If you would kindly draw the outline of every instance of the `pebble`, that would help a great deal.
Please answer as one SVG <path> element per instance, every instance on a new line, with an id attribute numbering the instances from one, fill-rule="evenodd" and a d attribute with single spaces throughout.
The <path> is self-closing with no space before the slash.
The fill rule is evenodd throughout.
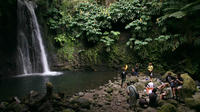
<path id="1" fill-rule="evenodd" d="M 94 90 L 90 90 L 91 93 L 94 93 L 96 91 Z"/>
<path id="2" fill-rule="evenodd" d="M 107 101 L 106 100 L 105 105 L 110 105 L 111 103 Z"/>
<path id="3" fill-rule="evenodd" d="M 83 92 L 79 92 L 78 95 L 79 96 L 81 97 L 85 95 L 84 94 Z"/>
<path id="4" fill-rule="evenodd" d="M 100 86 L 99 89 L 103 89 L 103 86 Z"/>

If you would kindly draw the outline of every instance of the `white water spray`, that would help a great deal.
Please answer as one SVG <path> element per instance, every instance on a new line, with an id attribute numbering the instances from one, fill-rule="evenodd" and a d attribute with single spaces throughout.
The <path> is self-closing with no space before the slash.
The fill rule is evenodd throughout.
<path id="1" fill-rule="evenodd" d="M 58 75 L 62 73 L 56 72 L 52 72 L 50 71 L 47 59 L 47 57 L 44 46 L 40 30 L 36 15 L 34 10 L 35 6 L 34 2 L 30 1 L 22 0 L 18 0 L 18 8 L 17 12 L 18 18 L 18 60 L 18 66 L 19 70 L 18 70 L 21 74 L 28 75 L 38 74 L 42 75 Z"/>
<path id="2" fill-rule="evenodd" d="M 28 3 L 26 0 L 25 3 L 31 14 L 33 22 L 34 27 L 36 28 L 34 28 L 35 32 L 34 30 L 36 38 L 38 39 L 39 45 L 41 52 L 41 58 L 43 70 L 44 73 L 46 73 L 50 72 L 49 66 L 48 65 L 47 58 L 43 43 L 40 30 L 39 27 L 36 15 L 34 9 L 32 2 Z"/>

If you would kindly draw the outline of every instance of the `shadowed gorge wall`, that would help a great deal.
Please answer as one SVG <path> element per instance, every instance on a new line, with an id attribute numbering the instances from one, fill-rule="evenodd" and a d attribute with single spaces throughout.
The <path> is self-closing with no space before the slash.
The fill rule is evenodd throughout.
<path id="1" fill-rule="evenodd" d="M 16 0 L 2 0 L 0 3 L 0 76 L 4 75 L 4 76 L 6 75 L 15 73 L 15 57 L 16 45 L 17 41 L 16 36 L 17 18 L 17 4 Z"/>

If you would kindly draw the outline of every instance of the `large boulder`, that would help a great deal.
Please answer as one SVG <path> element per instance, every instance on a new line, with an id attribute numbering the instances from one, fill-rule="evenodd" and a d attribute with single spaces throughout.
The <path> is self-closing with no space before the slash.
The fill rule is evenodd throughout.
<path id="1" fill-rule="evenodd" d="M 46 96 L 52 96 L 53 94 L 53 84 L 51 82 L 47 82 L 46 85 Z"/>
<path id="2" fill-rule="evenodd" d="M 92 102 L 87 99 L 83 98 L 77 98 L 73 99 L 71 102 L 70 100 L 70 104 L 73 109 L 82 108 L 90 109 L 90 106 Z"/>
<path id="3" fill-rule="evenodd" d="M 26 105 L 17 103 L 18 102 L 13 102 L 9 104 L 8 105 L 5 110 L 5 112 L 13 112 L 11 111 L 16 112 L 27 112 L 28 111 L 28 107 Z"/>
<path id="4" fill-rule="evenodd" d="M 127 77 L 126 83 L 134 83 L 138 82 L 138 78 L 136 76 L 132 76 L 128 78 Z"/>
<path id="5" fill-rule="evenodd" d="M 42 102 L 39 103 L 41 104 L 34 107 L 37 108 L 37 111 L 42 112 L 54 112 L 54 108 L 52 103 L 51 102 L 47 100 L 48 101 Z M 34 111 L 36 111 L 35 109 Z"/>
<path id="6" fill-rule="evenodd" d="M 191 98 L 185 98 L 185 101 L 186 105 L 193 109 L 200 110 L 200 93 L 198 93 L 192 96 L 194 97 Z"/>
<path id="7" fill-rule="evenodd" d="M 196 89 L 196 85 L 194 80 L 186 73 L 182 74 L 181 73 L 181 77 L 184 79 L 183 84 L 182 93 L 181 91 L 182 95 L 181 95 L 183 98 L 190 97 L 195 93 Z"/>
<path id="8" fill-rule="evenodd" d="M 192 109 L 187 106 L 183 105 L 179 105 L 177 109 L 177 112 L 196 112 L 196 111 Z"/>
<path id="9" fill-rule="evenodd" d="M 185 98 L 185 102 L 187 106 L 193 109 L 200 110 L 200 100 L 192 98 Z"/>
<path id="10" fill-rule="evenodd" d="M 137 82 L 139 83 L 134 84 L 138 92 L 139 91 L 143 91 L 144 90 L 146 85 L 144 84 L 146 83 L 141 82 Z"/>
<path id="11" fill-rule="evenodd" d="M 146 108 L 148 109 L 143 110 L 143 112 L 157 112 L 157 109 L 150 107 Z"/>
<path id="12" fill-rule="evenodd" d="M 163 80 L 165 80 L 168 74 L 169 74 L 170 72 L 171 76 L 176 77 L 176 74 L 171 71 L 167 71 L 161 78 Z"/>
<path id="13" fill-rule="evenodd" d="M 169 103 L 165 103 L 167 104 L 162 105 L 158 112 L 176 112 L 177 111 L 175 106 Z"/>
<path id="14" fill-rule="evenodd" d="M 76 112 L 74 110 L 70 109 L 66 109 L 62 110 L 62 112 Z"/>
<path id="15" fill-rule="evenodd" d="M 166 99 L 166 102 L 171 104 L 177 107 L 178 106 L 178 102 L 177 101 L 172 99 L 168 99 L 167 101 Z"/>

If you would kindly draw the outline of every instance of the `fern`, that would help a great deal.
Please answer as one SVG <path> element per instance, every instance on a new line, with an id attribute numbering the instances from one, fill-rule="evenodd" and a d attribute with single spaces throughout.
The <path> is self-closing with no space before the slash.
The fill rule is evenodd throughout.
<path id="1" fill-rule="evenodd" d="M 163 11 L 168 12 L 163 16 L 158 19 L 162 21 L 158 21 L 161 22 L 162 22 L 169 18 L 173 18 L 172 17 L 179 19 L 183 18 L 183 17 L 188 15 L 193 12 L 196 11 L 200 10 L 200 0 L 197 0 L 197 1 L 190 3 L 183 5 L 185 6 L 180 7 L 181 5 L 179 4 L 175 5 L 175 4 L 171 6 L 169 4 L 169 7 L 163 9 Z M 170 12 L 172 13 L 169 13 Z"/>

